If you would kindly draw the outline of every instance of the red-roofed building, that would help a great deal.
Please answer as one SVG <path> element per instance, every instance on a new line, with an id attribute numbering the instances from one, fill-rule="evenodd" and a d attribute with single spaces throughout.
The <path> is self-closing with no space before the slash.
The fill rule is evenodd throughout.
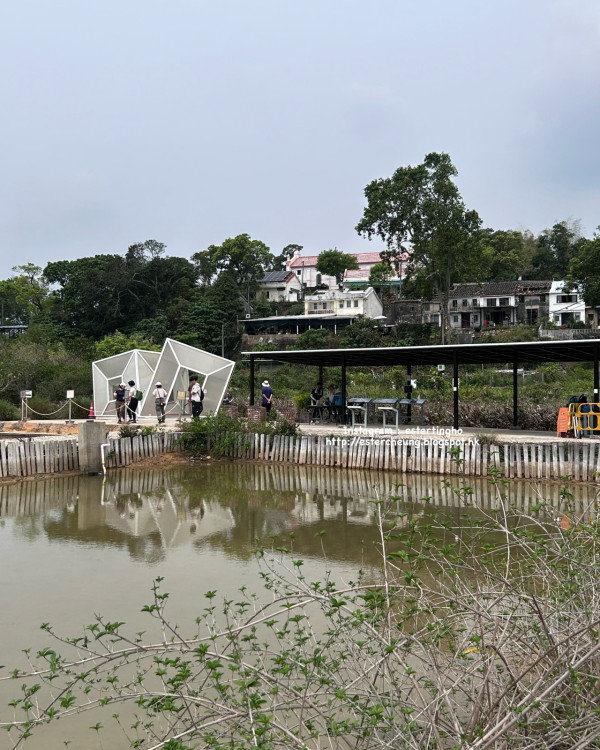
<path id="1" fill-rule="evenodd" d="M 318 273 L 316 267 L 319 255 L 301 256 L 297 250 L 286 262 L 286 269 L 294 272 L 302 284 L 304 288 L 314 288 L 324 284 L 331 289 L 336 288 L 336 281 L 335 277 L 330 276 Z M 370 252 L 366 253 L 351 253 L 356 259 L 360 268 L 355 271 L 346 271 L 346 274 L 359 274 L 359 276 L 354 278 L 360 278 L 362 281 L 354 283 L 367 283 L 370 271 L 373 266 L 381 262 L 381 256 L 379 252 Z"/>

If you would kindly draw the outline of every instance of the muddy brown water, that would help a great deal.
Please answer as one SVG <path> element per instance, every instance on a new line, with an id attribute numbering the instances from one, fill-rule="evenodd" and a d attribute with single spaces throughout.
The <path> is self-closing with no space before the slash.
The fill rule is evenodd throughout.
<path id="1" fill-rule="evenodd" d="M 289 546 L 292 531 L 295 557 L 303 557 L 312 573 L 319 577 L 328 568 L 340 582 L 351 580 L 359 567 L 376 573 L 379 561 L 375 546 L 378 535 L 373 500 L 395 496 L 397 505 L 412 518 L 427 513 L 458 520 L 460 479 L 454 475 L 447 484 L 438 476 L 350 471 L 312 467 L 225 463 L 138 469 L 109 473 L 106 477 L 66 476 L 0 486 L 0 665 L 22 665 L 22 649 L 48 643 L 38 625 L 49 621 L 61 632 L 76 636 L 97 612 L 113 620 L 124 620 L 136 630 L 146 626 L 140 609 L 151 600 L 151 586 L 156 576 L 164 576 L 163 588 L 170 592 L 169 613 L 177 623 L 192 622 L 205 603 L 204 593 L 210 589 L 229 596 L 244 585 L 256 591 L 261 585 L 252 552 L 257 543 Z M 73 740 L 71 747 L 101 747 L 100 739 L 88 729 L 90 722 L 86 719 L 67 726 L 65 722 L 27 743 L 26 747 L 62 747 L 65 736 Z M 558 507 L 560 485 L 521 482 L 503 486 L 511 501 L 525 511 L 542 497 Z M 470 481 L 477 506 L 490 510 L 497 505 L 497 489 L 481 478 Z M 583 512 L 596 495 L 594 487 L 573 486 L 575 512 Z M 3 696 L 0 702 L 0 721 L 12 719 Z M 5 732 L 0 733 L 0 748 L 12 747 Z M 322 542 L 327 552 L 327 562 L 323 561 Z M 325 529 L 324 538 L 315 534 Z"/>

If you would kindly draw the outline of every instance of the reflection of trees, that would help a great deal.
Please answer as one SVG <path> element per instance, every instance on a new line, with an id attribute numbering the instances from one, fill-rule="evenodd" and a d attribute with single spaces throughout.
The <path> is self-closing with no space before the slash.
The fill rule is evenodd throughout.
<path id="1" fill-rule="evenodd" d="M 15 518 L 15 533 L 30 541 L 45 533 L 51 541 L 75 540 L 83 544 L 107 545 L 126 549 L 133 559 L 154 563 L 163 559 L 169 546 L 190 545 L 197 549 L 221 550 L 241 560 L 249 559 L 255 544 L 291 547 L 289 532 L 294 532 L 293 548 L 300 555 L 321 556 L 321 539 L 315 536 L 317 531 L 326 530 L 325 545 L 328 556 L 339 561 L 376 560 L 372 545 L 378 540 L 373 521 L 373 499 L 397 495 L 399 499 L 388 504 L 397 512 L 405 514 L 407 520 L 422 515 L 430 516 L 441 529 L 439 533 L 453 538 L 457 527 L 465 526 L 465 513 L 471 522 L 477 519 L 479 505 L 492 512 L 498 491 L 485 480 L 468 480 L 475 492 L 467 498 L 473 507 L 465 509 L 459 490 L 465 481 L 460 476 L 441 477 L 415 474 L 403 476 L 389 472 L 345 471 L 320 467 L 234 462 L 219 462 L 190 467 L 178 467 L 165 470 L 130 467 L 110 474 L 103 480 L 97 477 L 63 477 L 4 489 L 0 487 L 0 509 L 8 509 Z M 501 487 L 502 492 L 510 493 L 510 504 L 527 508 L 541 491 L 553 502 L 557 487 L 521 482 Z M 589 500 L 589 490 L 573 486 L 575 507 Z"/>

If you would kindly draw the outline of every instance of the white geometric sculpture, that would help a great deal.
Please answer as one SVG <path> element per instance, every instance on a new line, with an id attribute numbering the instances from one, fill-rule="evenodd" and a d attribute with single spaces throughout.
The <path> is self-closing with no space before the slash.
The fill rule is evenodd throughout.
<path id="1" fill-rule="evenodd" d="M 156 382 L 160 382 L 167 392 L 167 414 L 176 404 L 179 391 L 187 392 L 191 374 L 196 374 L 205 392 L 204 413 L 217 413 L 228 385 L 235 363 L 229 360 L 171 339 L 166 339 L 161 352 L 142 350 L 132 350 L 93 362 L 94 407 L 97 416 L 117 416 L 113 395 L 116 386 L 123 382 L 134 380 L 138 389 L 142 391 L 143 396 L 137 410 L 138 416 L 145 417 L 155 416 L 155 401 L 152 395 Z"/>
<path id="2" fill-rule="evenodd" d="M 232 361 L 171 339 L 166 339 L 152 377 L 152 383 L 160 382 L 167 392 L 169 401 L 176 402 L 178 390 L 187 392 L 190 377 L 193 373 L 199 376 L 199 382 L 206 393 L 203 404 L 205 413 L 217 413 L 228 385 L 235 363 Z M 154 385 L 143 394 L 145 395 L 137 412 L 143 416 L 153 416 L 155 412 L 155 403 L 151 393 Z"/>
<path id="3" fill-rule="evenodd" d="M 116 409 L 113 395 L 116 388 L 121 382 L 126 383 L 130 380 L 134 381 L 137 387 L 145 393 L 152 382 L 152 377 L 160 356 L 159 352 L 135 349 L 99 360 L 92 363 L 93 381 L 93 402 L 96 416 L 116 416 Z"/>

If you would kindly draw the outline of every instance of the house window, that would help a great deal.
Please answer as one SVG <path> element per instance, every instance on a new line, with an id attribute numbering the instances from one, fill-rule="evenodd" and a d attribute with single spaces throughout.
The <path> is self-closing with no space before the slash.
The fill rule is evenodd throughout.
<path id="1" fill-rule="evenodd" d="M 509 298 L 499 298 L 498 305 L 501 306 L 508 306 L 509 304 Z"/>
<path id="2" fill-rule="evenodd" d="M 546 300 L 546 295 L 544 294 L 540 294 L 539 296 L 540 302 L 545 302 Z"/>
<path id="3" fill-rule="evenodd" d="M 423 322 L 425 323 L 429 322 L 429 315 L 425 314 L 423 316 Z"/>
<path id="4" fill-rule="evenodd" d="M 473 300 L 471 302 L 473 307 L 478 306 L 478 301 L 475 297 L 475 299 L 471 299 Z"/>
<path id="5" fill-rule="evenodd" d="M 265 294 L 267 300 L 268 299 L 270 298 L 270 292 L 268 291 L 267 290 Z"/>
<path id="6" fill-rule="evenodd" d="M 474 323 L 478 323 L 479 321 L 479 316 L 478 314 L 474 314 L 473 319 Z"/>
<path id="7" fill-rule="evenodd" d="M 296 273 L 299 277 L 301 274 L 301 269 L 298 269 L 296 272 Z"/>
<path id="8" fill-rule="evenodd" d="M 486 301 L 487 308 L 488 307 L 495 307 L 496 305 L 496 298 L 488 298 Z"/>
<path id="9" fill-rule="evenodd" d="M 554 323 L 556 324 L 560 324 L 560 315 L 556 314 L 554 316 Z"/>
<path id="10" fill-rule="evenodd" d="M 327 304 L 328 303 L 324 302 L 322 304 L 322 308 L 324 311 L 327 307 Z"/>
<path id="11" fill-rule="evenodd" d="M 315 302 L 313 304 L 313 310 L 317 310 L 318 308 L 318 304 L 319 303 Z"/>
<path id="12" fill-rule="evenodd" d="M 525 303 L 525 297 L 524 295 L 520 295 L 518 298 L 518 302 L 521 303 Z"/>
<path id="13" fill-rule="evenodd" d="M 339 308 L 343 308 L 344 306 L 344 302 L 345 301 L 341 300 L 339 302 Z"/>
<path id="14" fill-rule="evenodd" d="M 463 299 L 462 301 L 462 305 L 463 307 L 467 307 L 468 304 L 468 300 L 467 299 Z"/>
<path id="15" fill-rule="evenodd" d="M 431 317 L 431 322 L 435 323 L 439 323 L 439 314 L 432 314 Z"/>
<path id="16" fill-rule="evenodd" d="M 317 286 L 321 285 L 322 281 L 322 277 L 320 273 L 317 273 L 316 276 L 316 284 Z"/>
<path id="17" fill-rule="evenodd" d="M 429 311 L 430 309 L 430 305 L 429 303 L 425 303 L 424 305 L 423 303 L 423 311 Z"/>
<path id="18" fill-rule="evenodd" d="M 562 304 L 573 303 L 577 302 L 577 295 L 575 294 L 567 294 L 563 295 L 558 295 L 557 302 Z"/>
<path id="19" fill-rule="evenodd" d="M 458 306 L 458 301 L 455 299 L 453 299 L 452 302 L 452 307 L 455 308 Z"/>
<path id="20" fill-rule="evenodd" d="M 459 322 L 459 316 L 455 315 L 452 315 L 454 324 Z"/>
<path id="21" fill-rule="evenodd" d="M 359 306 L 359 302 L 358 300 L 354 300 L 354 307 L 358 307 Z"/>

